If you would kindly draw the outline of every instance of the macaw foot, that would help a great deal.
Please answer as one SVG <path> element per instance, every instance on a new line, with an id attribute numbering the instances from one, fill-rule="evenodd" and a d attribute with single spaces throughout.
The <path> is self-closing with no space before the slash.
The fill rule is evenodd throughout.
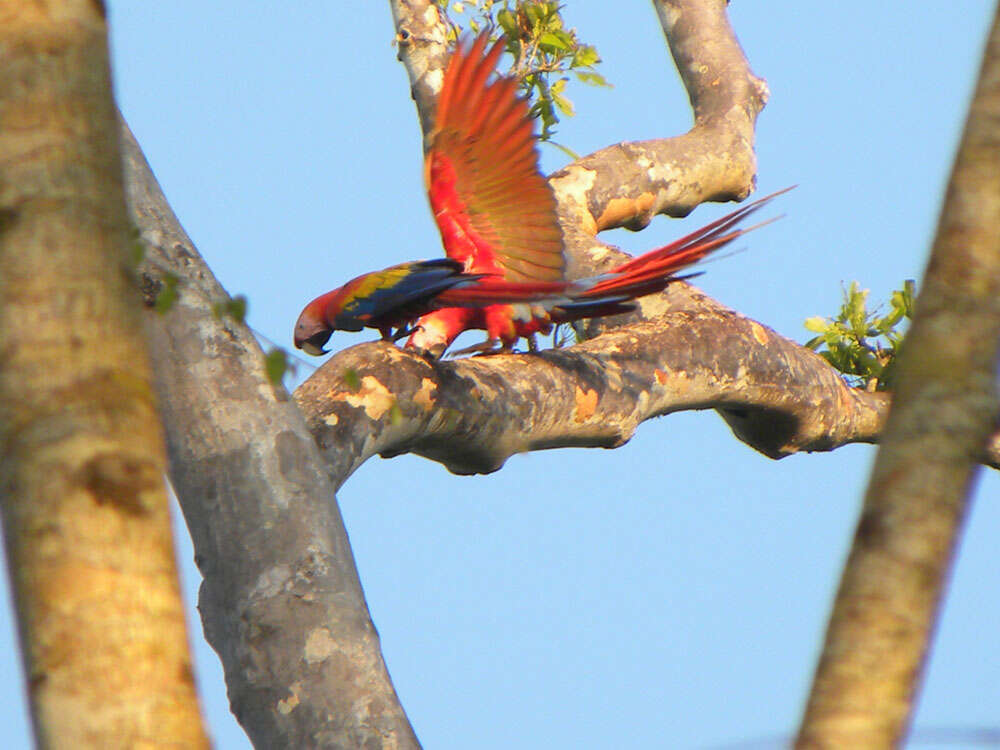
<path id="1" fill-rule="evenodd" d="M 397 342 L 401 339 L 409 336 L 413 333 L 415 329 L 409 326 L 404 326 L 399 328 L 395 334 L 393 334 L 391 339 L 393 342 Z"/>

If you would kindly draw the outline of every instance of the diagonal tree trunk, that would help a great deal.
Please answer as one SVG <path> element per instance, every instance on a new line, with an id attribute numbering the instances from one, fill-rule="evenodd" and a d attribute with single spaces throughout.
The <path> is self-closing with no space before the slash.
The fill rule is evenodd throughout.
<path id="1" fill-rule="evenodd" d="M 0 485 L 4 526 L 36 740 L 40 747 L 208 747 L 198 707 L 178 583 L 164 480 L 165 454 L 139 316 L 141 304 L 134 285 L 131 230 L 126 214 L 115 112 L 111 97 L 105 21 L 100 3 L 69 0 L 47 3 L 7 2 L 0 16 L 0 327 Z"/>
<path id="2" fill-rule="evenodd" d="M 913 324 L 900 357 L 898 384 L 840 588 L 797 745 L 804 748 L 849 747 L 890 748 L 903 741 L 951 563 L 978 469 L 977 461 L 996 426 L 998 410 L 997 371 L 1000 342 L 1000 8 L 988 39 L 979 79 L 944 203 Z"/>
<path id="3" fill-rule="evenodd" d="M 246 325 L 212 311 L 228 298 L 176 220 L 130 131 L 121 125 L 130 211 L 148 249 L 142 269 L 147 302 L 151 307 L 165 279 L 178 279 L 176 302 L 165 316 L 150 312 L 146 320 L 166 428 L 171 479 L 190 530 L 203 580 L 198 602 L 206 639 L 218 653 L 225 671 L 231 709 L 257 748 L 359 747 L 404 749 L 418 746 L 383 663 L 377 633 L 372 625 L 330 479 L 302 417 L 283 388 L 268 382 L 261 349 Z"/>

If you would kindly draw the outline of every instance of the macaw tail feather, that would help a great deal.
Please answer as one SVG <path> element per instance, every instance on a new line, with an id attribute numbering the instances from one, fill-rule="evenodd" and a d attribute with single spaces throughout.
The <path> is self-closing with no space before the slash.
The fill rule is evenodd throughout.
<path id="1" fill-rule="evenodd" d="M 486 306 L 498 304 L 508 304 L 546 302 L 556 298 L 561 300 L 574 285 L 568 282 L 509 282 L 498 276 L 493 275 L 479 278 L 475 283 L 464 284 L 451 288 L 437 296 L 435 303 L 438 307 L 467 307 Z"/>
<path id="2" fill-rule="evenodd" d="M 654 264 L 660 273 L 668 272 L 671 268 L 678 269 L 696 262 L 709 253 L 736 239 L 740 236 L 776 219 L 763 222 L 752 227 L 731 231 L 735 225 L 764 206 L 778 196 L 795 188 L 791 186 L 759 199 L 724 216 L 677 240 L 624 263 L 611 271 L 617 274 L 633 274 Z"/>

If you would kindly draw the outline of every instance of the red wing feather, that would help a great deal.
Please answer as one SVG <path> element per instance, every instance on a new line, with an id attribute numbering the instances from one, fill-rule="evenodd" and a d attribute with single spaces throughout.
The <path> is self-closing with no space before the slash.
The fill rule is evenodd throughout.
<path id="1" fill-rule="evenodd" d="M 481 34 L 467 50 L 460 44 L 452 56 L 445 73 L 433 131 L 425 161 L 425 175 L 431 206 L 448 256 L 463 263 L 468 271 L 498 273 L 510 282 L 558 281 L 563 278 L 564 264 L 562 235 L 556 220 L 554 197 L 539 169 L 534 126 L 527 102 L 517 95 L 517 80 L 500 76 L 487 84 L 503 49 L 502 40 L 484 54 L 488 38 Z"/>

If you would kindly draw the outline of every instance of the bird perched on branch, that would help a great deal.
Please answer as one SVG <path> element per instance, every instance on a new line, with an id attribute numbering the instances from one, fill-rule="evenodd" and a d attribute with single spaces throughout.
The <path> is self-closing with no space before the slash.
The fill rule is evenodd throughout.
<path id="1" fill-rule="evenodd" d="M 628 261 L 597 277 L 566 280 L 564 248 L 552 192 L 538 165 L 537 140 L 527 101 L 517 95 L 515 78 L 499 76 L 487 83 L 503 49 L 503 39 L 486 52 L 487 35 L 480 35 L 467 50 L 461 43 L 449 61 L 438 100 L 434 128 L 429 136 L 424 171 L 432 211 L 440 230 L 447 258 L 405 263 L 358 277 L 307 304 L 295 325 L 295 346 L 318 356 L 334 330 L 361 331 L 364 327 L 377 328 L 386 341 L 410 336 L 405 346 L 440 356 L 463 330 L 485 329 L 488 340 L 476 350 L 511 349 L 519 339 L 550 331 L 555 324 L 631 311 L 633 299 L 663 290 L 671 282 L 690 277 L 675 274 L 756 227 L 741 229 L 736 224 L 780 193 L 764 197 L 672 243 Z"/>

